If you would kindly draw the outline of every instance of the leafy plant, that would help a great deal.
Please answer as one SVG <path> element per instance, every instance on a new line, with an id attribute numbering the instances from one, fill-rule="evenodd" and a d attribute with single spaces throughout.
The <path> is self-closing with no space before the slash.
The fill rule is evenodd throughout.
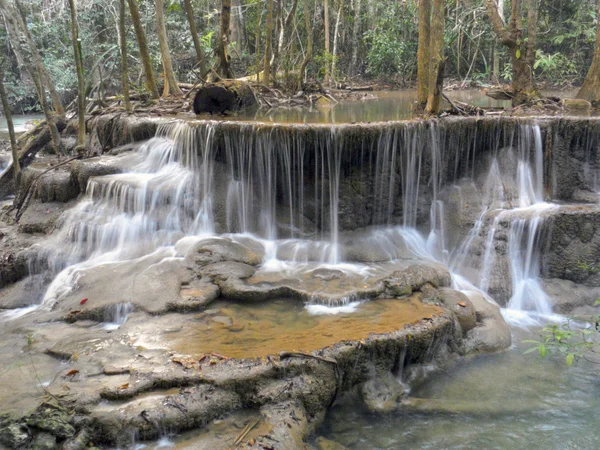
<path id="1" fill-rule="evenodd" d="M 595 316 L 592 321 L 594 326 L 580 326 L 571 318 L 562 324 L 555 324 L 542 328 L 540 336 L 540 340 L 526 340 L 522 342 L 534 345 L 524 352 L 524 354 L 538 352 L 541 358 L 560 355 L 565 358 L 566 365 L 570 367 L 575 362 L 581 359 L 589 360 L 589 357 L 593 354 L 600 354 L 600 316 Z M 600 306 L 600 298 L 595 302 L 594 306 Z"/>

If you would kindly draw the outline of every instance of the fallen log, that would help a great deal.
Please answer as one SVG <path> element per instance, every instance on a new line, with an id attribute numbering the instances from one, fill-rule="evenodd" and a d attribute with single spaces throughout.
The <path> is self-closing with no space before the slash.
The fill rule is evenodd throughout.
<path id="1" fill-rule="evenodd" d="M 345 90 L 350 91 L 358 92 L 365 91 L 373 91 L 374 89 L 372 85 L 367 85 L 369 86 L 346 86 Z"/>
<path id="2" fill-rule="evenodd" d="M 486 96 L 496 100 L 512 100 L 514 96 L 513 96 L 512 92 L 504 90 L 505 89 L 499 88 L 493 88 L 495 89 L 490 89 L 486 91 Z"/>
<path id="3" fill-rule="evenodd" d="M 220 82 L 210 83 L 199 89 L 195 96 L 193 103 L 193 110 L 195 114 L 209 113 L 213 114 L 217 113 L 222 114 L 234 112 L 249 108 L 256 107 L 258 104 L 255 94 L 249 84 L 235 80 L 225 80 Z"/>

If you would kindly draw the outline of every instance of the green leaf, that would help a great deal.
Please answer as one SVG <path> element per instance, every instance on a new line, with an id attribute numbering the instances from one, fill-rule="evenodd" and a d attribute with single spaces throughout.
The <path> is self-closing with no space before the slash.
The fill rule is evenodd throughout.
<path id="1" fill-rule="evenodd" d="M 547 354 L 547 350 L 545 345 L 543 344 L 541 344 L 538 349 L 539 351 L 540 356 L 543 358 L 545 358 Z"/>
<path id="2" fill-rule="evenodd" d="M 523 353 L 524 355 L 527 354 L 531 353 L 537 350 L 538 350 L 539 347 L 532 347 L 530 348 Z"/>
<path id="3" fill-rule="evenodd" d="M 600 299 L 597 299 L 594 304 L 594 306 L 599 306 L 600 304 Z"/>
<path id="4" fill-rule="evenodd" d="M 520 59 L 521 55 L 521 53 L 520 49 L 517 49 L 516 52 L 516 58 L 519 59 Z"/>
<path id="5" fill-rule="evenodd" d="M 569 368 L 573 363 L 574 361 L 574 354 L 572 353 L 568 353 L 566 357 L 566 363 Z"/>

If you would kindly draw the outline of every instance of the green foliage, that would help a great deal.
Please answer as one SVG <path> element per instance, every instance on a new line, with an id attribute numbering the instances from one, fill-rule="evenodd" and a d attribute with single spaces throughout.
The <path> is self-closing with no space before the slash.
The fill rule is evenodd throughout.
<path id="1" fill-rule="evenodd" d="M 573 319 L 569 319 L 565 322 L 561 324 L 555 324 L 544 327 L 541 331 L 540 336 L 540 340 L 526 340 L 522 342 L 534 345 L 523 353 L 525 354 L 533 353 L 537 351 L 542 359 L 548 356 L 560 356 L 564 358 L 566 363 L 569 367 L 575 362 L 581 359 L 587 359 L 593 354 L 599 353 L 600 349 L 600 316 L 596 316 L 592 318 L 593 326 L 585 326 L 575 323 Z M 600 306 L 600 298 L 595 302 L 594 306 Z"/>
<path id="2" fill-rule="evenodd" d="M 408 77 L 415 71 L 416 65 L 417 42 L 416 5 L 405 6 L 398 2 L 392 2 L 387 4 L 377 19 L 376 25 L 367 31 L 364 35 L 368 50 L 366 58 L 367 68 L 367 73 L 375 77 L 380 77 L 392 74 L 397 74 L 404 78 Z"/>
<path id="3" fill-rule="evenodd" d="M 574 62 L 566 56 L 559 52 L 556 52 L 552 54 L 547 54 L 542 50 L 537 50 L 536 55 L 536 61 L 534 64 L 534 69 L 539 71 L 541 75 L 550 80 L 561 80 L 573 75 L 577 74 L 577 68 Z"/>

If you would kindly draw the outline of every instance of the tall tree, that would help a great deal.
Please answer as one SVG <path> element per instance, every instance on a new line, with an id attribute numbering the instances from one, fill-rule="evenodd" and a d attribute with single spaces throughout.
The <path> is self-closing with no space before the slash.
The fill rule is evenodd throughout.
<path id="1" fill-rule="evenodd" d="M 511 0 L 511 16 L 508 25 L 500 14 L 496 0 L 484 0 L 485 6 L 495 32 L 501 44 L 507 47 L 511 56 L 512 74 L 512 90 L 511 94 L 513 106 L 525 103 L 538 96 L 533 70 L 536 56 L 537 30 L 539 0 Z M 523 8 L 527 10 L 527 27 L 523 27 L 523 20 L 521 16 Z"/>
<path id="2" fill-rule="evenodd" d="M 324 0 L 323 7 L 324 5 L 324 31 L 325 37 L 324 35 L 325 52 L 328 58 L 331 53 L 330 50 L 330 41 L 329 18 L 329 7 L 328 0 Z M 327 63 L 326 67 L 325 80 L 329 84 L 329 65 Z"/>
<path id="3" fill-rule="evenodd" d="M 600 104 L 600 0 L 598 0 L 597 5 L 596 38 L 593 59 L 583 84 L 577 95 L 577 98 L 589 101 L 596 105 Z"/>
<path id="4" fill-rule="evenodd" d="M 24 18 L 25 11 L 19 0 L 15 0 L 16 11 L 12 12 L 12 19 L 15 24 L 15 30 L 20 30 L 25 37 L 31 58 L 36 70 L 39 74 L 41 83 L 48 89 L 53 104 L 54 110 L 60 116 L 64 115 L 64 108 L 62 101 L 41 57 L 39 50 L 28 28 Z M 0 8 L 10 14 L 9 8 L 6 4 L 5 0 L 0 0 Z"/>
<path id="5" fill-rule="evenodd" d="M 433 5 L 433 15 L 430 28 L 430 46 L 429 57 L 430 55 L 428 97 L 427 99 L 426 112 L 430 114 L 437 114 L 440 112 L 442 91 L 443 87 L 443 74 L 445 66 L 444 45 L 445 17 L 445 13 L 444 0 L 434 0 Z"/>
<path id="6" fill-rule="evenodd" d="M 64 154 L 65 152 L 56 124 L 55 117 L 50 107 L 46 98 L 46 87 L 44 83 L 43 66 L 37 58 L 31 57 L 23 60 L 30 75 L 34 83 L 40 105 L 50 132 L 53 150 L 58 154 Z M 13 11 L 7 4 L 6 0 L 0 0 L 0 10 L 4 11 L 5 16 L 14 30 L 18 30 L 25 25 L 19 12 Z M 25 54 L 20 42 L 20 36 L 11 36 L 11 42 L 15 53 Z M 32 43 L 27 39 L 28 45 Z M 33 51 L 30 47 L 31 54 Z"/>
<path id="7" fill-rule="evenodd" d="M 119 39 L 121 63 L 121 84 L 125 106 L 127 112 L 131 112 L 132 108 L 130 99 L 129 86 L 127 52 L 126 33 L 125 22 L 125 0 L 119 0 Z"/>
<path id="8" fill-rule="evenodd" d="M 312 35 L 312 28 L 310 23 L 310 19 L 309 4 L 310 0 L 303 0 L 303 11 L 304 15 L 305 27 L 307 35 L 307 41 L 305 55 L 299 70 L 299 89 L 304 81 L 306 68 L 312 58 L 312 48 L 313 44 Z"/>
<path id="9" fill-rule="evenodd" d="M 279 36 L 277 44 L 277 50 L 276 52 L 277 58 L 273 58 L 272 68 L 275 73 L 279 72 L 278 71 L 279 65 L 279 61 L 282 57 L 284 49 L 288 44 L 290 40 L 291 35 L 294 29 L 294 25 L 293 23 L 297 8 L 298 0 L 292 0 L 291 8 L 286 17 L 279 31 Z M 286 75 L 287 73 L 287 64 L 286 66 Z"/>
<path id="10" fill-rule="evenodd" d="M 75 0 L 69 0 L 71 23 L 71 35 L 77 74 L 78 86 L 78 100 L 77 104 L 78 118 L 78 135 L 76 151 L 81 152 L 85 149 L 86 143 L 85 105 L 85 87 L 83 63 L 81 49 L 81 43 L 79 39 L 79 34 L 76 9 Z"/>
<path id="11" fill-rule="evenodd" d="M 0 98 L 2 105 L 8 128 L 11 146 L 13 169 L 13 174 L 15 185 L 17 185 L 20 172 L 20 163 L 18 153 L 18 145 L 17 145 L 12 116 L 8 99 L 4 84 L 4 74 L 2 68 L 4 60 L 0 58 Z"/>
<path id="12" fill-rule="evenodd" d="M 233 42 L 235 43 L 235 47 L 238 52 L 242 52 L 247 45 L 247 40 L 244 16 L 241 0 L 232 0 L 232 9 L 231 32 L 231 37 Z"/>
<path id="13" fill-rule="evenodd" d="M 191 4 L 191 0 L 184 0 L 184 6 L 187 18 L 189 24 L 190 30 L 196 53 L 197 61 L 199 65 L 200 73 L 202 77 L 205 77 L 207 72 L 206 68 L 206 64 L 205 57 L 199 37 L 194 17 L 193 9 Z"/>
<path id="14" fill-rule="evenodd" d="M 419 0 L 418 19 L 418 42 L 417 65 L 417 102 L 423 107 L 427 104 L 429 86 L 430 64 L 431 60 L 430 53 L 431 16 L 432 10 L 432 5 L 431 0 Z"/>
<path id="15" fill-rule="evenodd" d="M 157 28 L 162 61 L 164 76 L 164 82 L 163 97 L 166 97 L 170 95 L 181 96 L 182 94 L 180 89 L 173 69 L 171 56 L 168 41 L 164 17 L 164 0 L 155 0 L 156 12 Z"/>
<path id="16" fill-rule="evenodd" d="M 343 1 L 340 0 L 339 2 L 334 31 L 333 46 L 332 60 L 331 67 L 331 75 L 335 82 L 336 76 L 336 69 L 338 49 L 339 37 L 339 31 L 342 14 Z"/>
<path id="17" fill-rule="evenodd" d="M 267 0 L 267 9 L 265 46 L 264 69 L 264 84 L 269 86 L 271 73 L 271 69 L 272 45 L 273 25 L 273 0 Z"/>
<path id="18" fill-rule="evenodd" d="M 128 0 L 129 9 L 133 24 L 140 53 L 140 57 L 142 61 L 147 89 L 150 93 L 152 98 L 159 98 L 157 86 L 146 37 L 141 21 L 139 9 L 137 4 L 137 0 Z"/>
<path id="19" fill-rule="evenodd" d="M 349 73 L 350 77 L 355 77 L 357 70 L 359 42 L 360 21 L 361 15 L 361 0 L 355 0 L 354 22 L 353 26 L 352 37 L 353 46 L 352 44 L 352 54 L 350 68 Z"/>
<path id="20" fill-rule="evenodd" d="M 231 5 L 231 0 L 222 0 L 221 9 L 219 39 L 216 51 L 216 55 L 218 59 L 218 63 L 217 70 L 220 77 L 227 78 L 233 78 L 233 73 L 231 69 L 228 52 L 230 29 Z"/>

